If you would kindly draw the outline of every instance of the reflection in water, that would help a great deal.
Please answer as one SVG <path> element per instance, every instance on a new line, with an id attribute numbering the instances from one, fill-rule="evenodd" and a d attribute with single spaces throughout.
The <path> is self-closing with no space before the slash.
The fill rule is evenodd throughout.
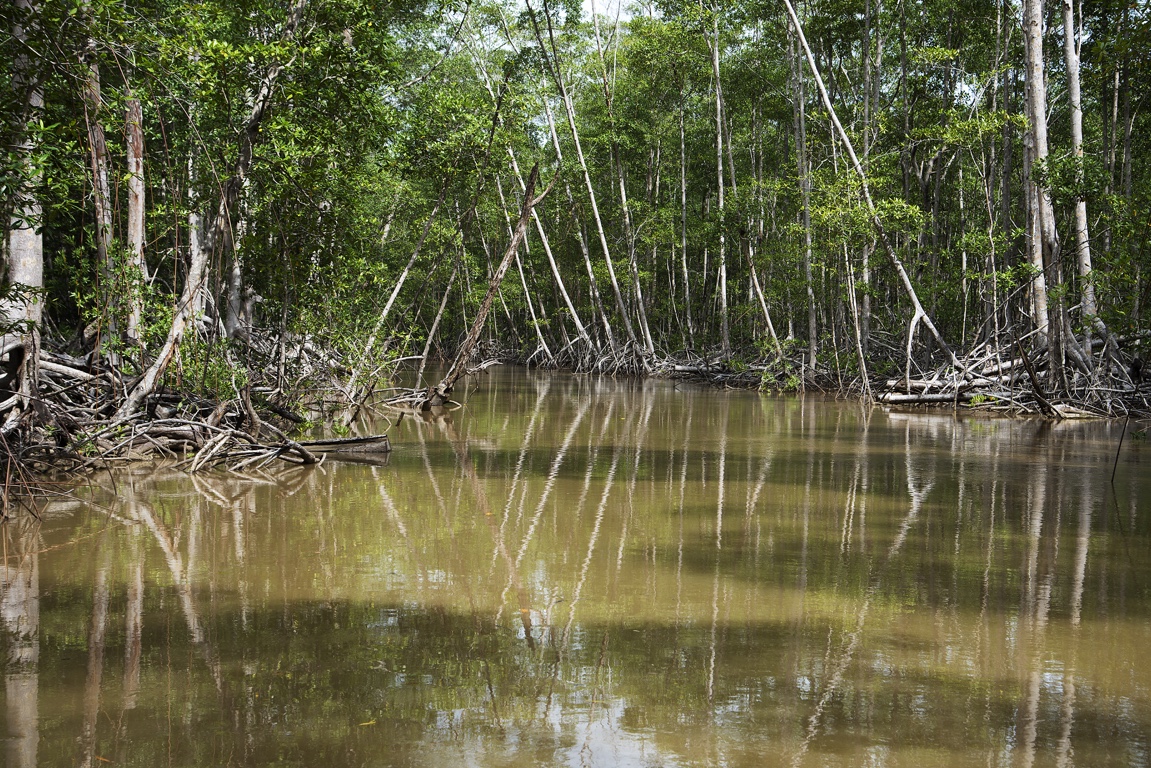
<path id="1" fill-rule="evenodd" d="M 28 768 L 37 765 L 39 735 L 38 672 L 40 649 L 40 593 L 39 556 L 40 542 L 38 521 L 27 518 L 5 523 L 2 528 L 4 560 L 0 574 L 0 616 L 7 651 L 5 661 L 6 742 L 5 746 L 6 764 L 12 768 Z"/>
<path id="2" fill-rule="evenodd" d="M 501 371 L 475 383 L 463 411 L 405 420 L 391 433 L 396 450 L 387 466 L 335 462 L 249 476 L 195 476 L 139 467 L 119 474 L 114 492 L 90 491 L 92 507 L 50 510 L 42 526 L 19 520 L 6 524 L 2 588 L 7 765 L 244 765 L 886 765 L 1148 765 L 1151 760 L 1151 670 L 1139 660 L 1151 634 L 1148 552 L 1151 528 L 1127 500 L 1151 490 L 1137 470 L 1144 446 L 1132 446 L 1113 496 L 1108 481 L 1117 432 L 1107 424 L 1051 424 L 864 409 L 857 404 L 687 389 L 669 384 Z"/>

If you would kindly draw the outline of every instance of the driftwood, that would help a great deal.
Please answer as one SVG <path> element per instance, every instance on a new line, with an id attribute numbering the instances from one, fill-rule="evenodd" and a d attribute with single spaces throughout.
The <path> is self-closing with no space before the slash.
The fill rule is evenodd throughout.
<path id="1" fill-rule="evenodd" d="M 378 453 L 386 453 L 392 451 L 388 434 L 380 434 L 361 437 L 322 439 L 322 440 L 299 441 L 299 445 L 314 453 L 325 454 L 332 454 L 355 453 L 359 454 Z"/>
<path id="2" fill-rule="evenodd" d="M 219 467 L 235 472 L 258 469 L 275 462 L 308 465 L 319 464 L 327 454 L 351 451 L 381 454 L 391 449 L 387 436 L 296 442 L 275 424 L 303 423 L 304 418 L 271 399 L 278 388 L 239 386 L 233 398 L 219 400 L 157 387 L 131 414 L 118 416 L 132 379 L 108 360 L 80 359 L 41 348 L 39 359 L 39 390 L 34 411 L 25 411 L 0 445 L 0 454 L 13 485 L 30 490 L 37 486 L 29 479 L 54 470 L 92 471 L 125 462 L 159 459 L 173 461 L 177 467 L 193 472 Z M 9 494 L 2 491 L 0 514 L 9 508 Z M 258 378 L 262 371 L 249 369 L 251 375 Z"/>
<path id="3" fill-rule="evenodd" d="M 1058 378 L 1049 371 L 1045 346 L 1026 348 L 1023 339 L 1017 339 L 1010 349 L 982 348 L 967 356 L 961 372 L 949 364 L 917 378 L 887 379 L 877 389 L 875 401 L 886 404 L 911 405 L 962 405 L 969 408 L 1021 414 L 1037 414 L 1056 419 L 1115 417 L 1151 411 L 1148 396 L 1151 392 L 1143 386 L 1142 367 L 1137 357 L 1126 367 L 1107 364 L 1107 358 L 1099 362 L 1090 377 L 1068 368 L 1072 384 L 1069 391 L 1063 391 Z"/>

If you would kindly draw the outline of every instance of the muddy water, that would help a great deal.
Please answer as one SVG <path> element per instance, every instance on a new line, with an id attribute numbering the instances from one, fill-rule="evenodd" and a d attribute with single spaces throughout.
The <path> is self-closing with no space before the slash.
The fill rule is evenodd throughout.
<path id="1" fill-rule="evenodd" d="M 1151 495 L 1147 441 L 1127 435 L 1113 491 L 1110 477 L 1121 425 L 955 418 L 951 413 L 892 413 L 848 403 L 494 369 L 470 386 L 465 409 L 429 422 L 407 417 L 391 431 L 395 451 L 386 464 L 342 462 L 235 477 L 137 468 L 43 510 L 42 523 L 26 518 L 4 526 L 2 599 L 6 765 L 591 766 L 931 766 L 1148 765 L 1151 760 L 1151 526 L 1143 499 Z"/>

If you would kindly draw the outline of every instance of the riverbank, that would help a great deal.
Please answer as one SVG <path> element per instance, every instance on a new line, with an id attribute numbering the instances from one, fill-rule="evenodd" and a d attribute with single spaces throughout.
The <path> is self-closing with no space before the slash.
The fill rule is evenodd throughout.
<path id="1" fill-rule="evenodd" d="M 312 465 L 323 457 L 304 437 L 364 435 L 367 414 L 424 410 L 452 402 L 455 381 L 498 363 L 531 364 L 531 357 L 489 343 L 476 345 L 467 360 L 457 357 L 438 384 L 424 379 L 427 361 L 422 356 L 411 387 L 390 387 L 406 357 L 375 370 L 357 387 L 352 363 L 306 339 L 280 338 L 254 332 L 244 346 L 223 344 L 189 347 L 150 394 L 140 398 L 140 408 L 126 412 L 124 403 L 140 384 L 143 369 L 129 360 L 70 355 L 58 345 L 45 344 L 38 356 L 37 395 L 17 412 L 18 393 L 8 397 L 10 410 L 0 438 L 6 481 L 2 504 L 5 515 L 16 500 L 51 494 L 41 479 L 60 472 L 91 472 L 119 463 L 164 459 L 189 472 L 218 468 L 239 471 L 280 462 Z M 773 356 L 724 359 L 722 355 L 651 355 L 623 351 L 583 371 L 610 376 L 638 376 L 703 382 L 712 387 L 758 389 L 783 393 L 813 391 L 901 407 L 948 408 L 1053 418 L 1145 418 L 1151 415 L 1151 390 L 1143 384 L 1140 357 L 1118 349 L 1087 376 L 1081 372 L 1051 371 L 1045 355 L 1025 352 L 1018 344 L 1013 357 L 1001 350 L 981 346 L 961 360 L 959 367 L 947 364 L 925 371 L 906 366 L 901 376 L 862 375 L 835 356 L 832 367 L 809 367 L 801 357 Z M 1056 394 L 1059 376 L 1065 380 L 1063 394 Z"/>

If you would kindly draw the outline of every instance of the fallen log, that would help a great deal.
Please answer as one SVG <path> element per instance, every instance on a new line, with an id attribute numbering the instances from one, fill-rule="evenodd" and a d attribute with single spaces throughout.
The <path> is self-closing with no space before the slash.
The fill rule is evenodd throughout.
<path id="1" fill-rule="evenodd" d="M 344 438 L 335 438 L 306 441 L 299 441 L 298 444 L 313 453 L 327 454 L 340 453 L 386 453 L 391 451 L 390 441 L 387 434 L 360 437 Z"/>
<path id="2" fill-rule="evenodd" d="M 85 381 L 92 381 L 98 379 L 98 376 L 72 367 L 55 363 L 47 360 L 41 359 L 39 363 L 40 370 L 62 375 L 74 379 Z"/>
<path id="3" fill-rule="evenodd" d="M 963 402 L 969 402 L 973 396 L 970 392 L 946 393 L 911 393 L 885 392 L 876 397 L 876 402 L 888 404 L 930 404 L 947 403 L 956 401 Z"/>

